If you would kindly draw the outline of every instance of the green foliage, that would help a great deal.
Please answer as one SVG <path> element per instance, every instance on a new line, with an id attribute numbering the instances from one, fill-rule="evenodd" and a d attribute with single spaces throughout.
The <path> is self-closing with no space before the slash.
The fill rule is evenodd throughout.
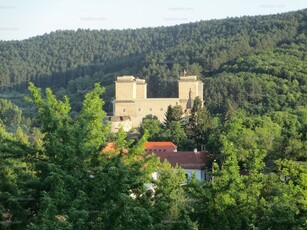
<path id="1" fill-rule="evenodd" d="M 239 174 L 240 169 L 235 150 L 235 144 L 227 140 L 225 136 L 221 136 L 221 143 L 220 152 L 223 157 L 219 162 L 220 166 L 215 163 L 213 165 L 212 182 L 203 184 L 193 181 L 188 184 L 187 190 L 192 201 L 192 208 L 191 217 L 197 224 L 200 229 L 246 229 L 250 228 L 259 229 L 304 229 L 306 226 L 306 169 L 295 162 L 284 160 L 277 161 L 277 167 L 274 173 L 263 173 L 263 155 L 255 154 L 250 157 L 254 163 L 250 169 L 248 175 L 243 176 Z"/>
<path id="2" fill-rule="evenodd" d="M 22 41 L 0 42 L 0 79 L 1 97 L 11 99 L 29 114 L 34 112 L 21 98 L 27 82 L 31 81 L 42 87 L 47 87 L 44 97 L 41 90 L 30 83 L 31 102 L 36 106 L 37 120 L 22 118 L 21 109 L 6 99 L 0 99 L 0 220 L 7 228 L 54 229 L 189 229 L 193 227 L 205 229 L 306 229 L 307 174 L 306 169 L 307 138 L 306 37 L 304 33 L 306 10 L 276 15 L 235 18 L 195 23 L 164 28 L 150 28 L 120 31 L 61 31 Z M 128 73 L 146 78 L 149 86 L 148 97 L 177 97 L 177 80 L 186 68 L 191 75 L 196 75 L 204 81 L 205 107 L 197 97 L 188 120 L 181 120 L 182 110 L 177 106 L 168 108 L 164 127 L 154 116 L 147 116 L 144 120 L 141 129 L 143 136 L 138 142 L 127 141 L 127 136 L 122 130 L 116 135 L 110 135 L 109 127 L 101 123 L 106 114 L 102 109 L 103 105 L 110 113 L 112 107 L 110 103 L 114 94 L 113 82 L 116 76 Z M 174 169 L 167 163 L 162 164 L 154 156 L 143 157 L 145 141 L 150 140 L 162 140 L 173 141 L 181 150 L 206 147 L 213 155 L 211 182 L 201 183 L 194 178 L 186 185 L 183 171 L 178 168 Z M 110 141 L 114 144 L 114 150 L 106 153 L 100 150 Z M 107 90 L 105 95 L 106 105 L 100 98 L 105 89 L 94 82 L 100 82 Z M 151 177 L 151 172 L 159 172 L 160 177 L 155 182 Z M 264 166 L 267 160 L 274 160 L 274 168 Z M 154 191 L 146 189 L 145 185 L 151 185 Z M 62 101 L 56 98 L 65 97 Z"/>
<path id="3" fill-rule="evenodd" d="M 180 149 L 184 149 L 184 144 L 188 143 L 187 142 L 187 136 L 182 126 L 180 121 L 171 121 L 168 125 L 168 127 L 161 132 L 160 135 L 160 139 L 167 141 L 171 141 Z"/>
<path id="4" fill-rule="evenodd" d="M 204 78 L 204 84 L 206 85 L 205 94 L 206 104 L 210 112 L 226 114 L 231 111 L 229 105 L 234 108 L 241 108 L 255 114 L 264 114 L 273 111 L 280 111 L 289 108 L 293 109 L 300 106 L 304 106 L 307 100 L 306 93 L 306 51 L 303 44 L 292 44 L 290 45 L 285 45 L 280 48 L 270 49 L 238 59 L 230 64 L 226 65 L 220 69 L 220 73 L 213 78 Z M 291 68 L 291 72 L 287 71 Z"/>
<path id="5" fill-rule="evenodd" d="M 140 128 L 140 129 L 143 135 L 144 134 L 146 130 L 148 133 L 148 140 L 153 141 L 153 140 L 157 140 L 158 136 L 162 130 L 161 128 L 161 124 L 157 117 L 151 115 L 147 115 L 143 120 L 141 125 Z"/>
<path id="6" fill-rule="evenodd" d="M 175 86 L 179 76 L 183 74 L 183 69 L 189 70 L 189 74 L 201 76 L 212 76 L 222 71 L 225 66 L 239 59 L 237 64 L 225 69 L 229 72 L 244 72 L 255 71 L 289 80 L 297 85 L 301 86 L 306 67 L 303 48 L 306 42 L 304 30 L 306 10 L 275 15 L 234 18 L 206 21 L 180 25 L 164 28 L 146 28 L 134 30 L 107 30 L 93 31 L 88 30 L 66 31 L 59 31 L 22 41 L 0 41 L 0 89 L 10 92 L 14 90 L 20 92 L 25 91 L 30 80 L 41 87 L 52 87 L 58 95 L 68 94 L 71 99 L 71 104 L 74 109 L 80 110 L 83 96 L 92 89 L 94 83 L 99 82 L 107 89 L 105 109 L 110 113 L 112 109 L 111 102 L 114 93 L 113 84 L 116 76 L 128 73 L 139 76 L 143 76 L 149 84 L 149 96 L 160 97 L 176 97 L 177 91 Z M 285 99 L 289 104 L 297 102 L 298 92 L 290 92 Z M 256 54 L 264 50 L 271 50 L 265 56 L 274 60 L 268 61 L 263 58 L 258 59 Z M 282 50 L 270 52 L 275 47 L 283 47 L 284 44 L 291 44 L 291 52 Z M 255 87 L 254 94 L 250 95 L 249 99 L 256 102 L 259 98 L 258 87 Z M 208 88 L 212 94 L 217 91 L 217 97 L 223 100 L 227 99 L 218 90 Z M 254 84 L 250 83 L 245 86 L 251 90 Z M 249 59 L 244 56 L 253 55 Z M 219 106 L 224 104 L 218 102 Z M 211 112 L 211 106 L 208 107 Z"/>
<path id="7" fill-rule="evenodd" d="M 3 123 L 4 125 L 8 127 L 11 126 L 19 126 L 22 118 L 22 110 L 11 102 L 10 100 L 2 99 L 0 99 L 0 119 Z"/>
<path id="8" fill-rule="evenodd" d="M 206 142 L 207 143 L 210 131 L 213 127 L 211 116 L 205 105 L 202 104 L 202 102 L 199 97 L 196 97 L 193 103 L 193 106 L 191 110 L 191 116 L 190 116 L 188 121 L 185 125 L 185 127 L 188 138 L 194 140 L 197 145 L 200 149 L 202 149 Z"/>
<path id="9" fill-rule="evenodd" d="M 185 175 L 183 169 L 175 168 L 176 172 L 174 174 L 174 170 L 168 162 L 163 162 L 159 168 L 159 180 L 155 183 L 156 189 L 154 196 L 155 206 L 153 207 L 154 225 L 155 229 L 193 229 L 191 224 L 192 224 L 188 217 L 186 215 L 186 210 L 187 204 L 184 191 L 182 185 L 185 181 Z"/>
<path id="10" fill-rule="evenodd" d="M 182 116 L 183 114 L 182 107 L 179 105 L 177 105 L 173 107 L 170 105 L 169 105 L 165 114 L 165 121 L 164 123 L 167 128 L 171 122 L 176 121 L 181 121 Z"/>
<path id="11" fill-rule="evenodd" d="M 33 96 L 27 99 L 35 103 L 38 113 L 37 119 L 41 129 L 36 128 L 32 129 L 32 137 L 30 141 L 19 127 L 14 135 L 7 132 L 1 122 L 0 131 L 0 180 L 0 212 L 3 223 L 19 230 L 21 226 L 27 229 L 139 229 L 188 229 L 192 225 L 185 209 L 185 200 L 184 191 L 180 184 L 184 181 L 184 174 L 179 168 L 175 174 L 173 168 L 166 164 L 161 164 L 158 159 L 151 156 L 144 157 L 144 144 L 147 140 L 146 134 L 136 143 L 126 140 L 127 135 L 121 130 L 114 136 L 109 135 L 109 129 L 102 121 L 105 113 L 102 109 L 103 101 L 99 98 L 104 91 L 97 83 L 92 91 L 86 94 L 81 111 L 73 118 L 70 113 L 70 104 L 68 98 L 64 96 L 64 101 L 57 100 L 50 89 L 46 89 L 46 97 L 42 95 L 41 90 L 30 83 L 29 89 Z M 111 136 L 115 147 L 107 152 L 101 150 Z M 156 182 L 151 179 L 152 172 L 161 172 L 161 176 Z M 152 189 L 146 189 L 146 185 L 152 185 Z"/>

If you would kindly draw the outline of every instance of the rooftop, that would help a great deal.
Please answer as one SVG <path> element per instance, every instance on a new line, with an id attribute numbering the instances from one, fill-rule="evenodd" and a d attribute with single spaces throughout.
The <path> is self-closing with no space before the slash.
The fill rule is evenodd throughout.
<path id="1" fill-rule="evenodd" d="M 162 162 L 167 161 L 174 167 L 177 165 L 183 168 L 184 169 L 199 169 L 201 170 L 206 168 L 208 160 L 210 159 L 210 155 L 208 152 L 204 152 L 184 151 L 180 151 L 178 152 L 158 152 L 154 153 L 155 156 L 160 158 L 161 163 Z"/>
<path id="2" fill-rule="evenodd" d="M 105 154 L 108 153 L 113 153 L 120 154 L 121 151 L 126 154 L 127 152 L 128 154 L 128 150 L 126 149 L 121 149 L 123 150 L 117 149 L 116 143 L 114 142 L 109 142 L 109 144 L 108 142 L 104 148 L 103 148 L 101 152 Z"/>
<path id="3" fill-rule="evenodd" d="M 171 142 L 149 142 L 145 143 L 145 150 L 148 154 L 148 152 L 168 151 L 173 152 L 177 150 L 177 146 Z"/>

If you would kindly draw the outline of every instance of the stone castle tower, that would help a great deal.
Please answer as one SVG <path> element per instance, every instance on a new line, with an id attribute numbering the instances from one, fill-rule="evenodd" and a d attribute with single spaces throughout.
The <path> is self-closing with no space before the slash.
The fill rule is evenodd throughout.
<path id="1" fill-rule="evenodd" d="M 197 79 L 197 76 L 183 76 L 179 78 L 178 85 L 178 98 L 147 98 L 147 84 L 145 80 L 136 78 L 132 76 L 119 76 L 115 82 L 115 100 L 113 103 L 113 117 L 109 118 L 110 121 L 115 120 L 124 121 L 131 120 L 131 127 L 137 127 L 141 124 L 142 120 L 146 115 L 151 114 L 157 116 L 160 121 L 163 122 L 165 118 L 165 113 L 169 105 L 173 106 L 180 105 L 187 114 L 193 105 L 193 101 L 197 96 L 203 101 L 203 83 Z M 125 124 L 126 129 L 128 129 L 129 125 Z M 115 118 L 119 116 L 119 120 Z"/>

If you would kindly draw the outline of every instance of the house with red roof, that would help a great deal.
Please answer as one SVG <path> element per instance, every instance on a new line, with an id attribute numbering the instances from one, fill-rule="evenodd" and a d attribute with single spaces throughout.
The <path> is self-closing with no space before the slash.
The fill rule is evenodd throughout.
<path id="1" fill-rule="evenodd" d="M 155 152 L 153 153 L 162 152 L 173 152 L 177 151 L 177 146 L 171 142 L 149 142 L 145 143 L 145 150 L 147 154 L 150 153 Z"/>
<path id="2" fill-rule="evenodd" d="M 210 172 L 208 168 L 208 162 L 211 156 L 207 151 L 197 151 L 197 148 L 193 151 L 177 151 L 177 146 L 170 142 L 147 142 L 145 145 L 146 155 L 153 154 L 160 159 L 161 162 L 167 161 L 174 167 L 179 166 L 184 169 L 187 179 L 191 178 L 194 173 L 197 180 L 201 181 L 210 181 Z"/>
<path id="3" fill-rule="evenodd" d="M 170 142 L 146 142 L 145 145 L 145 156 L 152 154 L 160 159 L 160 163 L 166 161 L 170 163 L 172 167 L 178 166 L 185 170 L 185 172 L 187 179 L 191 178 L 194 173 L 196 178 L 200 181 L 208 181 L 211 179 L 210 174 L 210 167 L 208 167 L 208 162 L 212 156 L 206 151 L 198 151 L 195 148 L 194 151 L 177 151 L 177 147 L 174 143 Z M 116 150 L 116 143 L 110 142 L 102 149 L 102 153 L 114 153 L 118 154 L 121 152 L 118 150 Z M 158 179 L 158 173 L 156 172 L 152 174 L 153 179 Z M 128 154 L 128 149 L 122 149 L 123 153 Z"/>

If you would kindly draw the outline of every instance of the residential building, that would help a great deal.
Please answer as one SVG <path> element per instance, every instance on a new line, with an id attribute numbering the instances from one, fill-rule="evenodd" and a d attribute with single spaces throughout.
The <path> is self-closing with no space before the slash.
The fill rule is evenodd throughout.
<path id="1" fill-rule="evenodd" d="M 176 152 L 177 150 L 177 146 L 171 142 L 147 142 L 145 145 L 145 149 L 146 153 L 159 152 Z"/>

